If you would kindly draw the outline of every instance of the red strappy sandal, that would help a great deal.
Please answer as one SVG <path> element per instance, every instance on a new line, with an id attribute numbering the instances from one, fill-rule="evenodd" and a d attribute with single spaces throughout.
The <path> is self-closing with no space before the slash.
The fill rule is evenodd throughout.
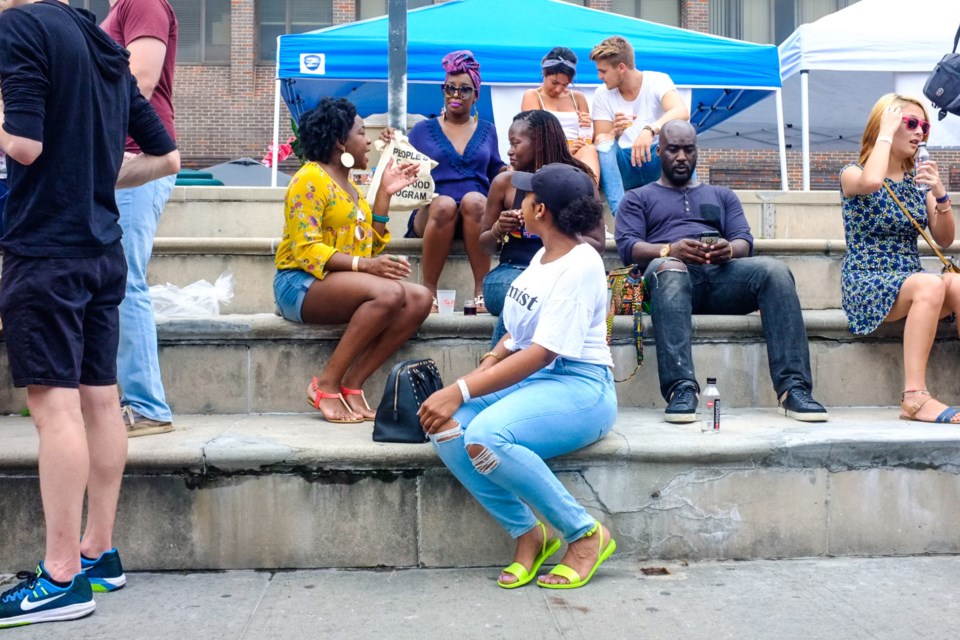
<path id="1" fill-rule="evenodd" d="M 364 393 L 362 389 L 353 389 L 347 388 L 341 385 L 340 388 L 340 392 L 342 396 L 359 395 L 362 402 L 367 411 L 374 411 L 369 405 L 365 398 Z M 372 422 L 375 420 L 375 417 L 364 417 L 364 420 Z"/>
<path id="2" fill-rule="evenodd" d="M 327 399 L 339 399 L 344 408 L 349 414 L 354 414 L 353 410 L 349 407 L 340 393 L 333 394 L 324 392 L 317 387 L 317 378 L 313 377 L 311 384 L 311 388 L 314 392 L 314 397 L 307 396 L 308 404 L 320 412 L 325 420 L 332 423 L 356 424 L 364 421 L 363 417 L 356 419 L 349 418 L 341 419 L 335 419 L 330 417 L 320 408 L 319 404 L 320 400 Z"/>

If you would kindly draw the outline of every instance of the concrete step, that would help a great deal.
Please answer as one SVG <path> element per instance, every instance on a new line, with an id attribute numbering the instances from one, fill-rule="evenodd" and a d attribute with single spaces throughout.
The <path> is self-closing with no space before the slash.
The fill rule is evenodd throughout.
<path id="1" fill-rule="evenodd" d="M 168 320 L 158 323 L 162 375 L 168 399 L 175 413 L 236 414 L 303 411 L 306 382 L 327 362 L 342 335 L 342 328 L 299 325 L 270 314 L 233 314 L 214 318 Z M 885 327 L 867 339 L 851 335 L 841 310 L 805 311 L 816 397 L 827 406 L 884 406 L 896 402 L 902 388 L 902 324 Z M 743 316 L 694 316 L 693 354 L 701 385 L 707 376 L 718 377 L 725 404 L 731 407 L 776 407 L 777 400 L 771 386 L 760 315 Z M 473 317 L 432 315 L 417 335 L 370 379 L 365 387 L 372 406 L 378 402 L 389 370 L 394 361 L 432 356 L 447 382 L 473 369 L 480 355 L 488 350 L 495 319 L 489 315 Z M 658 383 L 655 334 L 647 316 L 644 320 L 646 364 L 631 380 L 618 384 L 618 399 L 621 407 L 663 408 Z M 931 392 L 948 403 L 960 402 L 960 378 L 938 374 L 955 369 L 960 353 L 955 326 L 943 323 L 929 364 Z M 612 348 L 618 379 L 626 376 L 636 365 L 631 316 L 616 317 Z M 0 388 L 0 413 L 19 413 L 26 405 L 24 392 L 5 385 Z M 0 357 L 0 379 L 10 380 L 5 349 Z"/>
<path id="2" fill-rule="evenodd" d="M 613 432 L 597 444 L 550 462 L 572 494 L 613 530 L 620 559 L 654 558 L 684 560 L 960 553 L 960 433 L 955 429 L 898 421 L 896 409 L 837 409 L 827 425 L 808 425 L 781 417 L 769 409 L 727 410 L 720 433 L 700 433 L 697 426 L 668 426 L 657 411 L 623 408 Z M 370 425 L 329 425 L 314 415 L 177 416 L 177 432 L 132 440 L 118 515 L 116 541 L 128 570 L 187 570 L 256 568 L 504 566 L 511 557 L 511 542 L 442 466 L 430 445 L 374 444 Z M 0 573 L 28 566 L 42 555 L 35 432 L 28 418 L 0 417 L 5 446 L 0 449 L 0 507 L 6 527 L 0 543 Z"/>
<path id="3" fill-rule="evenodd" d="M 223 308 L 223 313 L 268 313 L 274 310 L 272 282 L 275 272 L 273 259 L 278 240 L 274 238 L 157 238 L 148 271 L 149 284 L 172 283 L 181 287 L 201 279 L 213 282 L 222 273 L 229 271 L 234 275 L 235 297 L 231 304 Z M 815 310 L 841 308 L 840 267 L 846 245 L 841 241 L 825 240 L 756 240 L 755 255 L 775 257 L 784 261 L 791 269 L 796 280 L 802 308 Z M 440 288 L 457 290 L 457 309 L 462 308 L 463 301 L 473 293 L 473 278 L 462 244 L 458 242 L 454 246 L 446 267 L 441 275 Z M 421 266 L 422 240 L 400 238 L 390 244 L 390 252 L 407 256 L 413 267 L 412 281 L 422 282 Z M 924 268 L 939 272 L 939 262 L 927 246 L 922 248 Z M 613 241 L 608 243 L 605 260 L 608 269 L 621 267 Z M 953 253 L 960 253 L 960 242 L 952 248 Z"/>
<path id="4" fill-rule="evenodd" d="M 279 234 L 283 223 L 283 201 L 285 190 L 281 188 L 237 187 L 175 187 L 161 220 L 157 235 L 179 237 L 272 237 Z M 824 239 L 843 240 L 843 232 L 839 192 L 817 192 L 737 191 L 756 238 L 797 239 Z M 390 229 L 395 236 L 401 237 L 406 229 L 408 214 L 398 213 L 391 216 Z M 954 194 L 954 202 L 960 203 L 960 194 Z"/>

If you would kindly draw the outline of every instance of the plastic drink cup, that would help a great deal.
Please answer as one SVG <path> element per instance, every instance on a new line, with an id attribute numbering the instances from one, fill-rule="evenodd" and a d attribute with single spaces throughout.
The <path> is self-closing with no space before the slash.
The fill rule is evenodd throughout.
<path id="1" fill-rule="evenodd" d="M 456 295 L 456 290 L 437 290 L 437 300 L 440 315 L 452 315 L 454 311 Z"/>

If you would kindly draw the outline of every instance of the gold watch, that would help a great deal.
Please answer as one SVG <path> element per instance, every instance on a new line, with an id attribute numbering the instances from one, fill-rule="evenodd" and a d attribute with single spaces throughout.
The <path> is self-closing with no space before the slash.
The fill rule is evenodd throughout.
<path id="1" fill-rule="evenodd" d="M 661 246 L 660 253 L 660 258 L 665 258 L 669 256 L 671 252 L 671 244 L 667 243 Z"/>

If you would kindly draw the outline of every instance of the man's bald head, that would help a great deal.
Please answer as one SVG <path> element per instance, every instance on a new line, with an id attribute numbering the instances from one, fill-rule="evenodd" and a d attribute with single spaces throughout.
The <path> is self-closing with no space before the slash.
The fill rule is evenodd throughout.
<path id="1" fill-rule="evenodd" d="M 676 119 L 668 122 L 661 128 L 660 134 L 661 140 L 666 136 L 669 139 L 676 135 L 683 135 L 692 136 L 695 144 L 697 135 L 696 128 L 687 120 Z"/>
<path id="2" fill-rule="evenodd" d="M 665 181 L 675 187 L 684 187 L 692 180 L 696 166 L 698 154 L 696 129 L 687 120 L 672 120 L 664 125 L 660 130 L 657 152 L 661 160 L 662 176 Z"/>

